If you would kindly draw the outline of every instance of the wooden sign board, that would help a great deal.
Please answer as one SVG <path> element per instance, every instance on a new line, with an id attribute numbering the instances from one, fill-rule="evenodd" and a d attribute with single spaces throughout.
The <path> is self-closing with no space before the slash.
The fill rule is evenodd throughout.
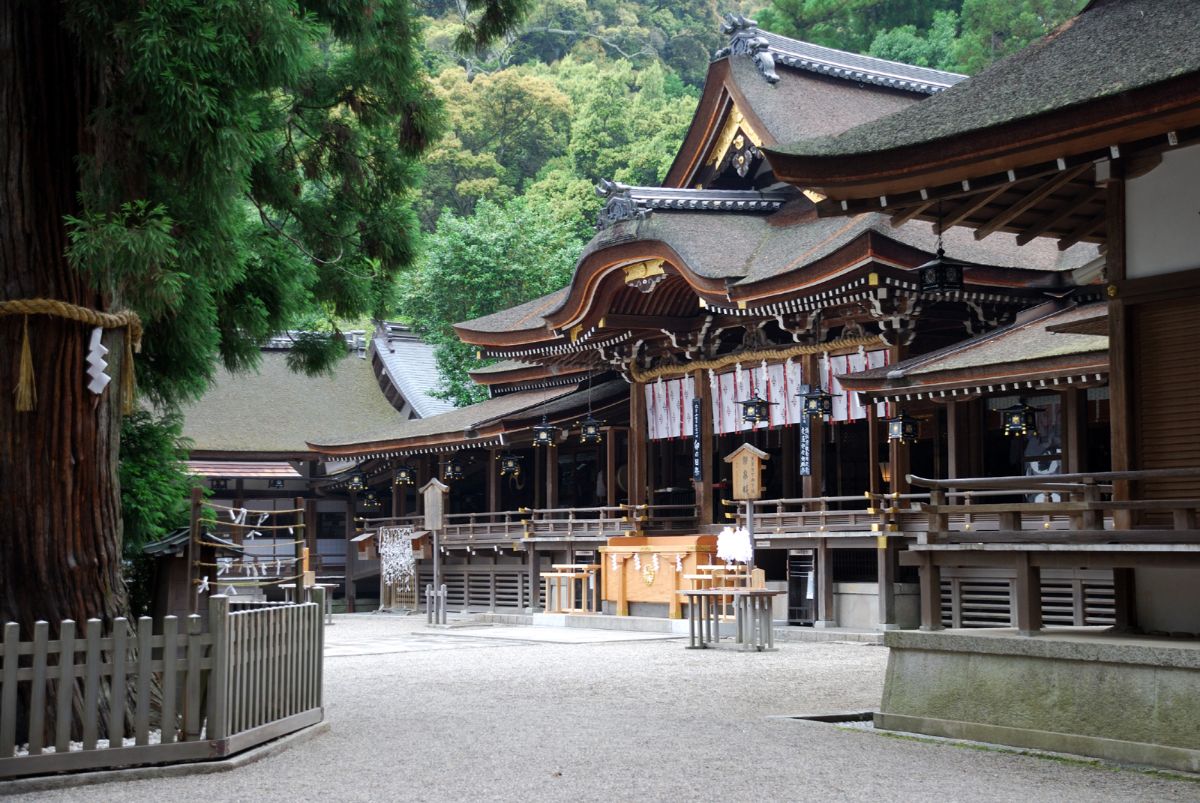
<path id="1" fill-rule="evenodd" d="M 421 488 L 424 502 L 424 527 L 428 530 L 441 530 L 444 524 L 444 498 L 450 488 L 434 477 Z"/>
<path id="2" fill-rule="evenodd" d="M 739 500 L 758 499 L 762 497 L 762 472 L 765 462 L 770 457 L 767 453 L 745 442 L 733 452 L 724 458 L 726 462 L 731 463 L 733 468 L 733 498 Z"/>

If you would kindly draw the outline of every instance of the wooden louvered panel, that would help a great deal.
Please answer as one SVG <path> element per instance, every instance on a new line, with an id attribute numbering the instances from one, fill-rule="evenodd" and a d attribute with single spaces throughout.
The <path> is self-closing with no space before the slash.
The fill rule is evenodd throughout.
<path id="1" fill-rule="evenodd" d="M 1131 334 L 1133 378 L 1134 469 L 1161 469 L 1200 466 L 1200 298 L 1190 295 L 1179 299 L 1137 305 L 1131 308 Z M 1134 491 L 1141 498 L 1195 498 L 1200 496 L 1200 477 L 1147 481 Z"/>

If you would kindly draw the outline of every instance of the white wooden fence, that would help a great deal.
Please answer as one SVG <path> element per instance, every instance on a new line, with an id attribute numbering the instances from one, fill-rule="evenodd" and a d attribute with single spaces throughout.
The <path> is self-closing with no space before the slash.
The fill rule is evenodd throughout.
<path id="1" fill-rule="evenodd" d="M 32 641 L 21 641 L 18 623 L 6 623 L 0 648 L 0 780 L 38 774 L 209 759 L 230 755 L 322 720 L 323 589 L 313 589 L 312 600 L 303 604 L 240 606 L 231 612 L 228 598 L 214 595 L 209 601 L 209 630 L 202 633 L 201 616 L 191 615 L 181 623 L 175 616 L 165 617 L 158 635 L 149 616 L 139 619 L 134 629 L 125 618 L 116 619 L 110 632 L 104 635 L 100 619 L 90 619 L 78 633 L 75 621 L 62 621 L 57 639 L 49 639 L 49 622 L 36 622 Z M 29 740 L 18 744 L 18 724 Z"/>

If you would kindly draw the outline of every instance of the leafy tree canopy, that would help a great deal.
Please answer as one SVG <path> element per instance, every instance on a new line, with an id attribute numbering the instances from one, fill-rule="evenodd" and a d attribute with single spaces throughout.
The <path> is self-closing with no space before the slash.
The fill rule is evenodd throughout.
<path id="1" fill-rule="evenodd" d="M 558 289 L 568 281 L 582 246 L 569 222 L 554 213 L 555 198 L 530 194 L 502 203 L 480 200 L 472 215 L 462 216 L 448 211 L 440 217 L 435 231 L 426 238 L 424 251 L 401 299 L 400 310 L 427 341 L 436 344 L 443 396 L 462 406 L 486 397 L 486 390 L 472 382 L 465 371 L 482 364 L 474 358 L 474 348 L 461 343 L 455 335 L 451 324 L 496 312 Z"/>
<path id="2" fill-rule="evenodd" d="M 1087 0 L 775 0 L 757 16 L 761 28 L 832 47 L 919 65 L 974 74 L 998 59 L 1015 52 L 1044 35 L 1081 10 Z"/>

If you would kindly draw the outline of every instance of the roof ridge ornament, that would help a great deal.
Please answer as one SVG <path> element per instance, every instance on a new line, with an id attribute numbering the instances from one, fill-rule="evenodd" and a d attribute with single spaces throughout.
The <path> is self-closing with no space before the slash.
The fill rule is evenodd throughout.
<path id="1" fill-rule="evenodd" d="M 643 219 L 646 213 L 631 196 L 631 187 L 608 179 L 601 179 L 595 186 L 596 196 L 607 200 L 605 204 L 598 214 L 596 226 L 596 230 L 600 232 L 622 221 Z"/>
<path id="2" fill-rule="evenodd" d="M 769 83 L 773 84 L 779 81 L 780 77 L 776 71 L 774 55 L 771 51 L 768 40 L 760 34 L 756 21 L 746 16 L 727 12 L 724 16 L 725 20 L 721 27 L 721 33 L 730 36 L 729 45 L 716 52 L 715 58 L 721 58 L 727 55 L 747 55 L 753 59 L 759 71 Z"/>

